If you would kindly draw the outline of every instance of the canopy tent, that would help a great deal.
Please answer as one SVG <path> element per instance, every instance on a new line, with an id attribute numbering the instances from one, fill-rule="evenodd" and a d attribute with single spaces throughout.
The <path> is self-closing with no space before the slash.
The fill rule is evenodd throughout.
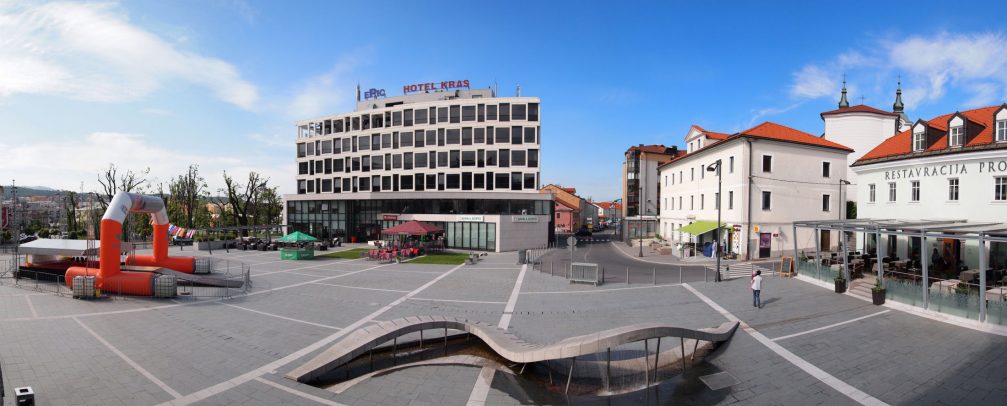
<path id="1" fill-rule="evenodd" d="M 714 221 L 708 221 L 700 220 L 679 228 L 677 231 L 681 231 L 689 234 L 698 235 L 704 234 L 713 230 L 717 228 L 717 223 Z M 727 228 L 726 223 L 720 223 L 720 228 Z"/>
<path id="2" fill-rule="evenodd" d="M 277 240 L 277 241 L 282 242 L 312 242 L 317 241 L 317 238 L 301 232 L 297 231 L 289 234 Z"/>
<path id="3" fill-rule="evenodd" d="M 443 233 L 444 229 L 424 222 L 413 220 L 398 225 L 384 230 L 383 229 L 382 234 L 391 235 L 406 235 L 419 236 Z"/>

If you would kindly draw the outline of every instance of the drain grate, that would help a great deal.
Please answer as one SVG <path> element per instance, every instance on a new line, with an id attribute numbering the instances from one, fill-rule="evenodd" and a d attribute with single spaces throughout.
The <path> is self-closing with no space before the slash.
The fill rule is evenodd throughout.
<path id="1" fill-rule="evenodd" d="M 698 378 L 703 382 L 712 390 L 717 390 L 729 387 L 740 383 L 740 381 L 732 375 L 727 372 L 720 372 L 714 374 L 706 375 Z"/>

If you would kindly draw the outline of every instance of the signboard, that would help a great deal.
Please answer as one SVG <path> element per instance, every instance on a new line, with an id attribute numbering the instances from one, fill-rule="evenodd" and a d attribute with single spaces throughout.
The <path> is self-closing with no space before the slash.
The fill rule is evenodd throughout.
<path id="1" fill-rule="evenodd" d="M 793 276 L 794 268 L 794 261 L 793 257 L 787 256 L 781 257 L 780 272 L 780 276 Z"/>
<path id="2" fill-rule="evenodd" d="M 373 89 L 370 89 L 364 93 L 364 98 L 367 99 L 375 99 L 379 97 L 386 97 L 386 93 L 384 89 L 377 89 L 371 88 Z"/>
<path id="3" fill-rule="evenodd" d="M 459 215 L 461 216 L 457 216 L 457 221 L 462 222 L 480 222 L 484 221 L 484 216 L 478 215 Z"/>
<path id="4" fill-rule="evenodd" d="M 405 85 L 403 87 L 403 93 L 405 94 L 424 91 L 436 91 L 463 88 L 467 89 L 470 88 L 470 84 L 469 80 L 452 80 L 450 81 L 443 81 L 439 83 L 432 82 L 428 83 L 421 83 Z"/>
<path id="5" fill-rule="evenodd" d="M 773 238 L 778 238 L 779 236 L 779 234 L 778 233 L 774 233 L 772 234 Z"/>
<path id="6" fill-rule="evenodd" d="M 524 215 L 526 216 L 511 216 L 511 221 L 514 223 L 535 223 L 539 222 L 539 218 L 536 216 L 530 216 Z"/>
<path id="7" fill-rule="evenodd" d="M 741 230 L 741 225 L 736 224 L 732 226 L 732 227 L 735 232 L 740 232 Z"/>
<path id="8" fill-rule="evenodd" d="M 759 233 L 760 229 L 761 228 L 757 225 L 754 225 L 752 229 L 753 232 L 755 233 Z"/>
<path id="9" fill-rule="evenodd" d="M 383 214 L 382 216 L 382 220 L 391 221 L 399 220 L 398 219 L 398 215 L 396 214 Z"/>

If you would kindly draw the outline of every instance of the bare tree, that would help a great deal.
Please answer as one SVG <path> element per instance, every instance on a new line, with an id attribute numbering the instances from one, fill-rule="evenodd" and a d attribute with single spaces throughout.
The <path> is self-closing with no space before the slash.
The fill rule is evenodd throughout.
<path id="1" fill-rule="evenodd" d="M 267 187 L 268 182 L 268 178 L 264 179 L 256 172 L 249 172 L 248 177 L 248 181 L 243 185 L 237 182 L 229 175 L 224 171 L 224 177 L 225 187 L 219 191 L 225 196 L 233 219 L 236 226 L 247 226 L 255 223 L 254 216 L 254 211 L 256 204 L 260 200 L 260 196 Z M 243 230 L 241 234 L 247 236 L 247 230 Z M 223 206 L 218 202 L 218 206 Z"/>
<path id="2" fill-rule="evenodd" d="M 114 163 L 110 163 L 107 169 L 99 175 L 98 180 L 102 187 L 102 190 L 96 194 L 98 201 L 102 208 L 102 211 L 106 210 L 115 194 L 121 191 L 130 192 L 142 192 L 144 187 L 148 182 L 147 177 L 151 169 L 147 168 L 136 172 L 130 169 L 120 173 L 119 169 Z M 145 235 L 149 233 L 152 229 L 146 218 L 142 219 L 133 219 L 133 216 L 129 216 L 124 224 L 123 231 L 124 240 L 129 240 L 130 234 L 137 233 Z"/>
<path id="3" fill-rule="evenodd" d="M 196 218 L 200 208 L 200 204 L 207 199 L 207 186 L 203 177 L 199 174 L 198 165 L 190 165 L 186 173 L 177 177 L 170 182 L 169 187 L 169 191 L 173 205 L 177 207 L 182 217 L 182 223 L 188 228 L 194 228 Z"/>

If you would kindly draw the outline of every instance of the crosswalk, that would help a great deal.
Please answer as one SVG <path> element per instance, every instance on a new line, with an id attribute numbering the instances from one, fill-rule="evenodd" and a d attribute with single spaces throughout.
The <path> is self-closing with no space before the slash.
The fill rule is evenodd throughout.
<path id="1" fill-rule="evenodd" d="M 732 279 L 745 277 L 750 278 L 755 271 L 762 271 L 762 275 L 768 275 L 773 273 L 774 269 L 765 265 L 750 263 L 734 263 L 736 264 L 722 265 L 722 271 L 721 275 L 722 279 Z M 715 266 L 708 266 L 708 270 L 711 272 L 715 272 L 716 268 Z"/>

